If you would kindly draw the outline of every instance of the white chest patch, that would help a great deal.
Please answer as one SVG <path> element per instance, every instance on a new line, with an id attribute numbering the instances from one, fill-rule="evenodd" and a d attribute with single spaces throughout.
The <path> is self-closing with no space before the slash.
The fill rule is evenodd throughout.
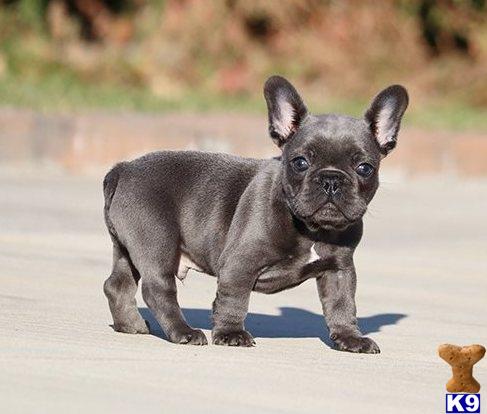
<path id="1" fill-rule="evenodd" d="M 315 249 L 315 245 L 313 244 L 310 249 L 310 252 L 309 257 L 307 263 L 308 264 L 320 259 L 319 255 L 317 254 Z"/>

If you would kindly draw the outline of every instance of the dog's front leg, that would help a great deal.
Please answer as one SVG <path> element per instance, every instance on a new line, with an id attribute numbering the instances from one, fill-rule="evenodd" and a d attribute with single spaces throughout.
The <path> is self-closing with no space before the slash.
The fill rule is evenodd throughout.
<path id="1" fill-rule="evenodd" d="M 356 315 L 355 293 L 356 287 L 356 275 L 352 257 L 353 249 L 347 249 L 343 248 L 336 252 L 339 270 L 330 270 L 325 272 L 324 276 L 317 279 L 317 283 L 319 295 L 322 305 L 324 316 L 330 333 L 330 337 L 335 343 L 338 350 L 361 353 L 379 353 L 380 349 L 372 339 L 363 336 L 358 327 Z"/>
<path id="2" fill-rule="evenodd" d="M 250 296 L 252 288 L 255 283 L 256 276 L 250 272 L 243 271 L 235 266 L 227 266 L 222 269 L 218 279 L 218 285 L 216 298 L 213 304 L 213 320 L 214 326 L 212 332 L 212 342 L 217 345 L 242 346 L 249 347 L 254 345 L 255 342 L 251 334 L 244 329 L 244 321 L 248 311 Z"/>

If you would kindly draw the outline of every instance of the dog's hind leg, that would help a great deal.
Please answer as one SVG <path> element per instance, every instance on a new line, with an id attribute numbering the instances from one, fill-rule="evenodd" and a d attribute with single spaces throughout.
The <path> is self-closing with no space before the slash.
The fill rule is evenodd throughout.
<path id="1" fill-rule="evenodd" d="M 108 300 L 110 309 L 114 322 L 113 327 L 115 331 L 134 334 L 137 333 L 145 334 L 149 333 L 149 327 L 147 322 L 143 319 L 138 310 L 135 297 L 140 276 L 131 262 L 127 252 L 116 240 L 113 244 L 113 267 L 111 275 L 104 283 L 104 292 Z"/>
<path id="2" fill-rule="evenodd" d="M 202 345 L 206 345 L 207 341 L 204 334 L 201 330 L 191 328 L 187 323 L 184 318 L 177 300 L 177 288 L 176 283 L 177 263 L 179 260 L 178 253 L 165 251 L 146 257 L 141 269 L 142 279 L 142 293 L 144 300 L 163 329 L 167 337 L 171 342 L 185 344 Z"/>
<path id="3" fill-rule="evenodd" d="M 104 292 L 108 300 L 110 309 L 114 323 L 113 328 L 117 331 L 127 333 L 149 333 L 149 327 L 140 314 L 137 308 L 135 297 L 140 276 L 137 270 L 134 266 L 125 247 L 121 243 L 117 235 L 112 221 L 110 217 L 110 209 L 119 181 L 119 172 L 123 165 L 119 164 L 112 169 L 106 176 L 103 183 L 105 200 L 104 212 L 107 228 L 113 243 L 113 263 L 112 272 L 109 278 L 104 282 Z"/>
<path id="4" fill-rule="evenodd" d="M 179 233 L 174 221 L 165 216 L 166 214 L 159 212 L 160 217 L 156 220 L 152 220 L 151 225 L 145 227 L 144 232 L 134 232 L 129 236 L 130 256 L 141 277 L 143 298 L 153 315 L 160 325 L 169 341 L 182 344 L 207 345 L 207 339 L 201 330 L 191 328 L 185 320 L 177 299 L 176 277 L 180 260 Z M 148 220 L 140 210 L 139 217 Z"/>

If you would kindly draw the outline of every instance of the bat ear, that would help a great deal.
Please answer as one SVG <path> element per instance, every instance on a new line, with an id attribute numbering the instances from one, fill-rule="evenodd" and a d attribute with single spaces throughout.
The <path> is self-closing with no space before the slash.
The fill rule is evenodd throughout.
<path id="1" fill-rule="evenodd" d="M 307 114 L 307 109 L 297 91 L 285 78 L 278 76 L 272 76 L 266 82 L 264 88 L 264 95 L 267 103 L 269 123 L 269 132 L 271 137 L 276 144 L 281 148 L 291 138 L 296 131 Z"/>
<path id="2" fill-rule="evenodd" d="M 392 85 L 380 92 L 373 100 L 369 108 L 365 114 L 365 119 L 368 123 L 373 134 L 383 154 L 386 155 L 396 146 L 398 134 L 402 117 L 408 105 L 409 100 L 407 91 L 402 85 Z"/>

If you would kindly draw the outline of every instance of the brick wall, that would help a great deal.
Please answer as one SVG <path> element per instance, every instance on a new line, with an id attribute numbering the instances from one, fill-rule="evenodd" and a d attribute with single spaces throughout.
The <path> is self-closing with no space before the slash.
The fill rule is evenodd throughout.
<path id="1" fill-rule="evenodd" d="M 267 136 L 267 121 L 265 116 L 220 113 L 204 114 L 181 113 L 157 114 L 128 114 L 95 113 L 47 115 L 25 110 L 0 109 L 0 164 L 29 163 L 34 164 L 53 164 L 69 171 L 78 173 L 106 168 L 120 160 L 129 159 L 150 151 L 165 149 L 194 149 L 227 152 L 254 157 L 269 157 L 280 153 Z M 487 133 L 432 131 L 404 128 L 400 135 L 398 147 L 383 163 L 383 168 L 412 175 L 457 174 L 461 176 L 487 176 Z"/>

